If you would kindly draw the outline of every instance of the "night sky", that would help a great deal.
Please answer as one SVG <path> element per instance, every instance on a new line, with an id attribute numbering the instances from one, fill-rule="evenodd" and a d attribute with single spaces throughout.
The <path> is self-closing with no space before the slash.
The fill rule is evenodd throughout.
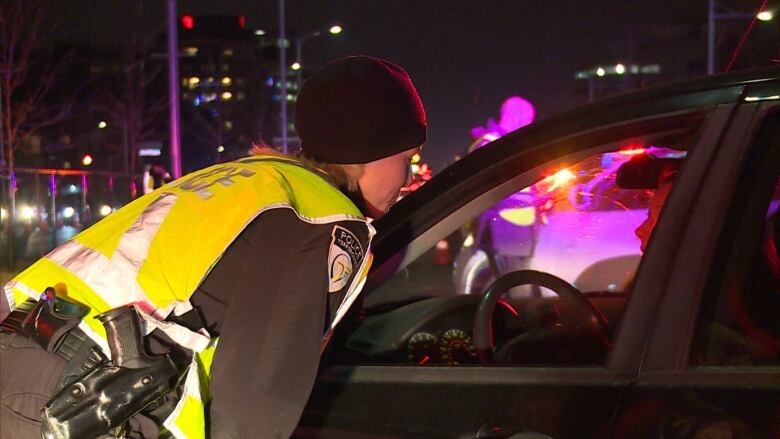
<path id="1" fill-rule="evenodd" d="M 625 62 L 631 55 L 630 43 L 646 25 L 687 25 L 701 42 L 694 53 L 676 53 L 675 44 L 670 41 L 668 58 L 705 59 L 707 0 L 593 0 L 583 1 L 503 0 L 287 0 L 287 30 L 305 33 L 339 23 L 346 29 L 339 37 L 322 36 L 306 43 L 303 52 L 304 66 L 316 68 L 336 57 L 353 54 L 364 54 L 382 57 L 402 65 L 411 75 L 425 104 L 429 120 L 429 141 L 423 154 L 437 171 L 470 143 L 469 128 L 484 124 L 488 117 L 497 118 L 501 102 L 510 95 L 521 95 L 534 103 L 540 117 L 583 103 L 582 96 L 574 97 L 575 72 L 603 64 Z M 60 38 L 70 41 L 101 41 L 107 44 L 120 44 L 125 1 L 56 0 L 53 14 L 58 17 Z M 178 0 L 178 13 L 246 15 L 248 27 L 277 32 L 277 0 Z M 149 33 L 164 25 L 166 0 L 145 1 Z M 750 11 L 758 7 L 760 0 L 722 0 L 735 10 Z"/>

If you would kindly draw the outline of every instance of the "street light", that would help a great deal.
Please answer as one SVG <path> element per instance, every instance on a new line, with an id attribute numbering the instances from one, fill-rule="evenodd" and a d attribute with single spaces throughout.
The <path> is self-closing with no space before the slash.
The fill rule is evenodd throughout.
<path id="1" fill-rule="evenodd" d="M 291 65 L 291 69 L 297 72 L 296 74 L 297 86 L 297 90 L 300 90 L 302 82 L 302 72 L 303 68 L 302 57 L 302 45 L 307 41 L 322 35 L 323 31 L 320 30 L 311 32 L 295 38 L 296 50 L 296 62 Z M 343 32 L 343 28 L 339 25 L 333 25 L 326 31 L 332 35 L 338 35 Z"/>
<path id="2" fill-rule="evenodd" d="M 764 10 L 760 10 L 757 14 L 751 13 L 736 13 L 716 3 L 716 0 L 709 0 L 708 5 L 708 31 L 707 74 L 710 75 L 714 74 L 715 54 L 715 26 L 717 20 L 755 18 L 761 21 L 769 21 L 773 19 L 773 15 L 772 11 Z M 715 8 L 717 7 L 725 11 L 718 13 Z"/>

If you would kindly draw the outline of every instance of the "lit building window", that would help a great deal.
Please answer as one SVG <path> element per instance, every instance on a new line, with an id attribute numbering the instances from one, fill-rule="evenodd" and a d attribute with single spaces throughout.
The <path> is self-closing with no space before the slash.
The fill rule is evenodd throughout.
<path id="1" fill-rule="evenodd" d="M 216 93 L 207 93 L 209 94 L 201 95 L 200 98 L 201 103 L 210 102 L 211 102 L 217 99 L 217 97 Z"/>
<path id="2" fill-rule="evenodd" d="M 228 91 L 226 91 L 221 94 L 222 101 L 223 100 L 228 100 L 232 99 L 232 93 Z"/>
<path id="3" fill-rule="evenodd" d="M 244 92 L 238 92 L 236 96 L 237 100 L 244 100 L 245 98 L 246 97 Z"/>
<path id="4" fill-rule="evenodd" d="M 187 86 L 189 82 L 188 79 L 189 78 L 182 78 L 182 86 Z"/>
<path id="5" fill-rule="evenodd" d="M 234 52 L 233 53 L 233 49 L 228 48 L 228 49 L 223 50 L 223 55 L 226 56 L 232 56 Z"/>
<path id="6" fill-rule="evenodd" d="M 186 56 L 196 56 L 198 52 L 198 48 L 196 47 L 185 47 L 183 51 Z"/>
<path id="7" fill-rule="evenodd" d="M 200 78 L 196 77 L 192 77 L 188 79 L 188 86 L 190 89 L 194 89 L 195 88 L 199 85 L 200 81 Z"/>
<path id="8" fill-rule="evenodd" d="M 232 84 L 232 82 L 231 78 L 226 76 L 221 79 L 221 84 L 224 86 L 228 86 Z"/>
<path id="9" fill-rule="evenodd" d="M 232 121 L 228 120 L 227 119 L 224 123 L 224 127 L 226 130 L 230 130 L 233 128 L 233 124 Z"/>

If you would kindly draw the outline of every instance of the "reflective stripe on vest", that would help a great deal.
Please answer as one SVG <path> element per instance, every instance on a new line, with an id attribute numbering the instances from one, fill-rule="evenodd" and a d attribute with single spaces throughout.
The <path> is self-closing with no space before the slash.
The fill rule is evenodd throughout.
<path id="1" fill-rule="evenodd" d="M 325 224 L 341 221 L 359 221 L 369 227 L 369 240 L 374 231 L 350 200 L 331 184 L 295 160 L 268 156 L 257 156 L 217 165 L 188 175 L 126 205 L 39 260 L 6 285 L 0 299 L 12 309 L 28 297 L 37 299 L 47 287 L 59 282 L 66 286 L 66 296 L 92 309 L 80 326 L 109 356 L 103 327 L 93 316 L 119 306 L 133 304 L 143 314 L 147 334 L 156 328 L 163 330 L 173 340 L 196 353 L 185 378 L 185 392 L 174 415 L 167 419 L 165 426 L 178 438 L 203 438 L 205 422 L 203 410 L 211 356 L 215 346 L 206 333 L 193 332 L 181 326 L 162 321 L 171 313 L 179 314 L 191 308 L 189 298 L 239 233 L 260 214 L 268 209 L 289 208 L 303 221 L 316 224 Z M 355 298 L 366 276 L 368 256 L 349 288 L 345 300 L 336 312 L 339 319 Z"/>

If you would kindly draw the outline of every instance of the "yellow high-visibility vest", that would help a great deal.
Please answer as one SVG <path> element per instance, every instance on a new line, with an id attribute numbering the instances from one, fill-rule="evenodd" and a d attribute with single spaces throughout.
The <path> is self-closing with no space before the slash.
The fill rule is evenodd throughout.
<path id="1" fill-rule="evenodd" d="M 6 284 L 0 298 L 10 310 L 28 298 L 38 299 L 45 288 L 61 283 L 66 285 L 66 297 L 89 307 L 91 311 L 78 326 L 110 356 L 104 329 L 94 316 L 119 306 L 134 304 L 146 322 L 147 330 L 160 329 L 178 344 L 196 353 L 184 379 L 184 395 L 164 425 L 177 439 L 205 438 L 204 401 L 208 401 L 209 370 L 216 343 L 205 331 L 197 332 L 163 320 L 171 313 L 179 315 L 192 309 L 189 298 L 240 232 L 265 210 L 291 208 L 302 221 L 314 224 L 325 224 L 343 221 L 356 221 L 367 224 L 370 239 L 374 232 L 357 207 L 340 191 L 321 176 L 293 158 L 261 155 L 216 165 L 190 174 L 131 202 L 43 257 Z M 328 333 L 344 314 L 362 288 L 371 258 L 367 256 L 358 269 Z"/>

